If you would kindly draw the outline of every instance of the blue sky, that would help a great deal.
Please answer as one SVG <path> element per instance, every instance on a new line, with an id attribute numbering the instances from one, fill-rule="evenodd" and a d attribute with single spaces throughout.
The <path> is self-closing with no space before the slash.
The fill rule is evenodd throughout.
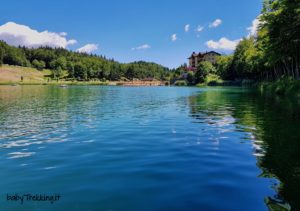
<path id="1" fill-rule="evenodd" d="M 194 51 L 204 51 L 213 50 L 223 53 L 231 53 L 235 42 L 249 34 L 247 28 L 251 26 L 253 21 L 259 14 L 262 7 L 262 0 L 159 0 L 126 0 L 88 0 L 84 1 L 74 0 L 70 1 L 64 0 L 53 0 L 49 1 L 33 0 L 21 1 L 15 0 L 1 2 L 0 13 L 0 39 L 6 39 L 13 44 L 19 44 L 20 40 L 14 40 L 22 31 L 18 25 L 23 25 L 37 31 L 38 36 L 54 36 L 53 34 L 41 33 L 46 31 L 53 32 L 63 40 L 48 38 L 52 40 L 46 43 L 56 42 L 56 40 L 62 41 L 62 46 L 74 51 L 78 49 L 106 56 L 121 62 L 128 62 L 140 60 L 151 61 L 173 68 L 187 61 L 187 57 Z M 27 28 L 20 38 L 27 39 L 26 45 L 36 44 L 45 41 L 43 37 L 37 38 Z M 13 27 L 5 24 L 9 22 L 16 23 Z"/>

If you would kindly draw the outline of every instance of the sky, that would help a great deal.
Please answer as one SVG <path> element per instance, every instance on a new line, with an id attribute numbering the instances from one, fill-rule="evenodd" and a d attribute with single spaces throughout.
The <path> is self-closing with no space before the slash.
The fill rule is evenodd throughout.
<path id="1" fill-rule="evenodd" d="M 92 53 L 105 56 L 124 63 L 143 60 L 158 63 L 170 68 L 174 68 L 186 62 L 192 52 L 203 52 L 213 50 L 225 54 L 232 53 L 240 39 L 255 34 L 258 23 L 256 19 L 262 8 L 262 0 L 142 0 L 53 0 L 49 1 L 43 0 L 10 0 L 1 2 L 0 13 L 0 39 L 12 45 L 23 45 L 34 48 L 44 45 L 66 48 L 73 51 Z"/>

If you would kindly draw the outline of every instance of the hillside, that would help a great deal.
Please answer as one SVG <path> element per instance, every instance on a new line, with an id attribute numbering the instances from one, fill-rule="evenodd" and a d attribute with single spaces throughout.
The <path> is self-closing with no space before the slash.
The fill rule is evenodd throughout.
<path id="1" fill-rule="evenodd" d="M 0 84 L 7 84 L 21 82 L 21 77 L 23 77 L 23 82 L 28 83 L 41 83 L 46 82 L 48 77 L 51 75 L 51 71 L 49 70 L 38 71 L 37 69 L 33 68 L 17 66 L 3 65 L 1 66 L 0 67 Z"/>
<path id="2" fill-rule="evenodd" d="M 33 67 L 39 70 L 50 69 L 52 79 L 58 79 L 67 78 L 72 80 L 83 81 L 97 80 L 106 81 L 104 80 L 116 81 L 124 78 L 131 79 L 138 78 L 136 79 L 154 78 L 160 80 L 162 80 L 169 76 L 170 72 L 169 69 L 160 65 L 155 63 L 142 61 L 126 64 L 115 61 L 112 59 L 108 59 L 102 56 L 83 53 L 74 52 L 66 49 L 60 48 L 43 47 L 35 48 L 17 47 L 9 45 L 3 41 L 0 41 L 0 64 L 12 65 L 26 67 Z M 16 72 L 21 69 L 9 71 L 4 66 L 5 73 L 2 80 L 16 80 L 22 76 Z M 32 76 L 35 80 L 41 76 L 43 77 L 43 72 L 38 74 L 38 76 Z M 8 76 L 12 74 L 16 76 Z"/>

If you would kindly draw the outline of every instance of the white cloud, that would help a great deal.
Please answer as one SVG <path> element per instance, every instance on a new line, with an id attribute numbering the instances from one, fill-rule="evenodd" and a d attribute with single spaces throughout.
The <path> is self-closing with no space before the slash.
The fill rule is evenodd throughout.
<path id="1" fill-rule="evenodd" d="M 258 28 L 261 22 L 260 22 L 259 18 L 261 17 L 259 15 L 257 18 L 252 21 L 252 25 L 251 26 L 247 28 L 248 32 L 248 37 L 253 36 L 257 36 L 257 34 Z"/>
<path id="2" fill-rule="evenodd" d="M 188 32 L 190 28 L 190 24 L 186 24 L 184 28 L 185 32 Z"/>
<path id="3" fill-rule="evenodd" d="M 63 36 L 67 36 L 67 32 L 63 32 L 59 33 L 59 35 Z"/>
<path id="4" fill-rule="evenodd" d="M 215 41 L 211 40 L 207 41 L 206 44 L 209 48 L 214 49 L 231 50 L 235 50 L 236 47 L 240 41 L 240 39 L 234 40 L 230 40 L 224 37 L 219 40 L 220 41 Z"/>
<path id="5" fill-rule="evenodd" d="M 68 45 L 73 45 L 77 43 L 77 41 L 72 39 L 73 40 L 69 40 L 68 43 Z"/>
<path id="6" fill-rule="evenodd" d="M 214 22 L 209 25 L 209 28 L 215 28 L 222 24 L 222 20 L 220 19 L 216 19 Z"/>
<path id="7" fill-rule="evenodd" d="M 65 48 L 69 45 L 73 45 L 73 44 L 77 43 L 77 41 L 72 39 L 71 40 L 67 40 L 65 36 L 68 34 L 64 33 L 57 33 L 53 32 L 45 31 L 40 32 L 29 27 L 25 25 L 21 25 L 13 22 L 8 22 L 5 24 L 0 26 L 0 40 L 4 40 L 6 42 L 11 45 L 18 46 L 23 46 L 36 48 L 41 46 L 60 47 Z"/>
<path id="8" fill-rule="evenodd" d="M 77 52 L 84 53 L 88 53 L 88 54 L 92 53 L 92 52 L 97 50 L 98 49 L 98 45 L 96 44 L 86 44 L 86 45 L 76 50 Z"/>
<path id="9" fill-rule="evenodd" d="M 198 27 L 196 29 L 197 32 L 200 32 L 204 30 L 204 27 L 200 25 L 198 25 Z"/>
<path id="10" fill-rule="evenodd" d="M 173 42 L 177 40 L 177 35 L 175 34 L 174 33 L 171 37 L 171 39 Z"/>
<path id="11" fill-rule="evenodd" d="M 151 46 L 147 44 L 142 45 L 137 47 L 132 48 L 132 50 L 143 50 L 151 48 Z"/>

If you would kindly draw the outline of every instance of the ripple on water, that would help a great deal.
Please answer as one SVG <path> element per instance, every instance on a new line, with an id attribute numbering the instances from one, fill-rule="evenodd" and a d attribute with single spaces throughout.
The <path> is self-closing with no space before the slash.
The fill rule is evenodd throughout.
<path id="1" fill-rule="evenodd" d="M 28 157 L 29 157 L 35 154 L 35 152 L 10 152 L 12 153 L 8 153 L 9 159 L 23 158 Z"/>
<path id="2" fill-rule="evenodd" d="M 274 197 L 278 193 L 270 187 L 270 179 L 258 178 L 262 173 L 259 167 L 262 158 L 268 154 L 259 126 L 263 123 L 251 112 L 253 102 L 243 98 L 236 90 L 232 93 L 227 91 L 219 92 L 193 88 L 154 87 L 150 88 L 104 87 L 71 87 L 64 89 L 48 86 L 33 89 L 27 86 L 19 88 L 23 91 L 16 93 L 15 97 L 0 90 L 0 101 L 10 106 L 0 116 L 0 164 L 4 167 L 0 184 L 3 191 L 57 192 L 63 194 L 64 200 L 54 209 L 62 210 L 73 204 L 71 209 L 78 210 L 96 209 L 127 210 L 171 210 L 266 210 L 265 197 Z M 33 210 L 36 204 L 28 204 L 25 210 Z"/>

